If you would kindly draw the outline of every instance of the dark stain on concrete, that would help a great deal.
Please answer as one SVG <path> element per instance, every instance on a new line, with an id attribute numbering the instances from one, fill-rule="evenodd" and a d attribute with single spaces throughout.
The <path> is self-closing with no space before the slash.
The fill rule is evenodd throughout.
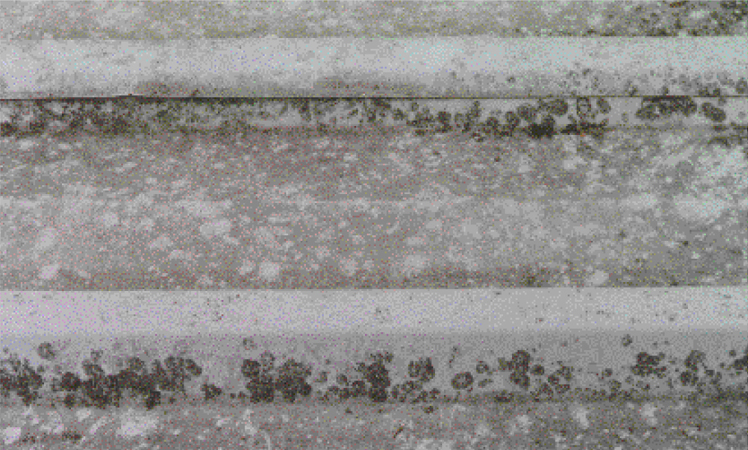
<path id="1" fill-rule="evenodd" d="M 430 356 L 411 358 L 406 364 L 407 372 L 393 379 L 394 359 L 399 356 L 389 351 L 370 352 L 364 360 L 348 361 L 355 371 L 348 376 L 340 373 L 332 383 L 327 383 L 326 371 L 291 356 L 276 355 L 266 349 L 257 359 L 245 358 L 241 364 L 241 374 L 246 381 L 245 388 L 234 393 L 204 380 L 199 390 L 205 403 L 231 397 L 254 403 L 294 402 L 299 398 L 313 397 L 325 402 L 336 402 L 365 397 L 376 403 L 388 401 L 415 403 L 456 400 L 477 395 L 488 396 L 498 402 L 517 401 L 641 399 L 656 395 L 653 380 L 667 379 L 667 385 L 692 400 L 703 397 L 728 399 L 748 398 L 745 385 L 722 386 L 728 379 L 743 376 L 748 382 L 748 345 L 739 356 L 735 348 L 728 351 L 729 358 L 715 367 L 709 366 L 706 352 L 694 348 L 680 364 L 661 350 L 654 353 L 641 351 L 632 356 L 628 369 L 617 372 L 611 368 L 602 368 L 596 375 L 598 382 L 591 385 L 579 378 L 580 370 L 562 361 L 552 363 L 537 361 L 533 355 L 536 349 L 517 349 L 508 358 L 499 357 L 492 363 L 482 358 L 472 370 L 456 369 L 447 377 L 451 394 L 429 384 L 438 375 Z M 204 363 L 186 354 L 153 359 L 149 364 L 138 356 L 126 357 L 119 365 L 119 370 L 109 373 L 102 367 L 104 350 L 93 351 L 82 361 L 78 370 L 65 372 L 58 366 L 56 346 L 49 342 L 40 342 L 36 352 L 45 362 L 34 368 L 28 358 L 21 359 L 6 347 L 0 363 L 0 394 L 7 398 L 12 394 L 25 405 L 60 402 L 69 408 L 84 406 L 105 409 L 119 406 L 125 396 L 135 400 L 149 410 L 169 399 L 186 399 L 189 395 L 186 383 L 199 379 L 204 372 Z M 489 389 L 499 372 L 509 372 L 509 381 L 516 389 Z M 634 341 L 625 335 L 620 347 L 627 347 Z M 316 370 L 320 376 L 311 377 Z"/>

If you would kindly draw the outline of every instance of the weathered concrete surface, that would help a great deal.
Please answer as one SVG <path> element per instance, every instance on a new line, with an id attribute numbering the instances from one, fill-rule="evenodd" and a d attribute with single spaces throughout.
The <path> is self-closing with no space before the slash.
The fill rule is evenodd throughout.
<path id="1" fill-rule="evenodd" d="M 49 139 L 43 137 L 7 138 L 2 144 L 2 286 L 6 289 L 207 289 L 241 287 L 310 288 L 532 286 L 643 286 L 743 284 L 746 278 L 746 184 L 748 169 L 744 137 L 714 130 L 677 128 L 666 130 L 614 129 L 533 139 L 517 131 L 513 137 L 459 133 L 416 133 L 408 126 L 317 129 L 257 130 L 244 134 L 169 134 L 133 136 L 71 135 Z"/>
<path id="2" fill-rule="evenodd" d="M 5 1 L 0 4 L 0 39 L 48 39 L 74 40 L 78 39 L 147 40 L 254 38 L 273 36 L 284 38 L 361 37 L 399 38 L 425 36 L 466 36 L 489 35 L 500 37 L 584 37 L 615 36 L 622 37 L 655 36 L 662 37 L 748 35 L 748 7 L 744 1 L 542 1 L 524 2 L 502 1 L 487 2 L 467 1 L 433 2 L 353 0 L 348 1 L 233 2 L 229 1 L 194 2 L 180 1 L 159 2 L 49 1 Z"/>
<path id="3" fill-rule="evenodd" d="M 427 96 L 506 97 L 552 95 L 745 95 L 747 66 L 745 53 L 748 7 L 744 2 L 445 2 L 298 2 L 282 3 L 211 2 L 207 4 L 178 2 L 112 4 L 107 2 L 3 2 L 0 6 L 0 98 L 105 97 L 130 94 L 161 97 L 308 96 L 329 97 L 354 96 L 400 97 Z"/>
<path id="4" fill-rule="evenodd" d="M 135 3 L 4 3 L 0 35 L 9 44 L 1 66 L 3 97 L 134 94 L 146 96 L 303 95 L 298 99 L 153 101 L 143 98 L 6 102 L 1 105 L 0 182 L 0 345 L 7 347 L 0 366 L 0 391 L 9 395 L 0 424 L 4 444 L 23 443 L 24 432 L 75 430 L 97 417 L 87 407 L 152 406 L 186 395 L 204 413 L 215 395 L 222 404 L 265 404 L 261 424 L 294 394 L 307 412 L 336 403 L 364 402 L 367 417 L 378 417 L 372 406 L 419 403 L 445 414 L 444 402 L 451 402 L 450 423 L 478 397 L 497 403 L 538 400 L 552 426 L 529 436 L 546 436 L 563 421 L 572 429 L 627 424 L 638 449 L 662 416 L 647 402 L 636 426 L 595 408 L 591 401 L 686 396 L 694 401 L 740 399 L 746 388 L 746 274 L 748 269 L 745 68 L 746 8 L 742 2 L 598 3 L 583 2 L 407 3 Z M 103 415 L 84 432 L 97 447 L 112 447 L 115 423 L 147 442 L 160 421 L 126 410 L 119 419 Z M 387 411 L 375 432 L 386 432 L 391 448 L 430 448 L 411 440 L 413 415 L 397 411 L 410 429 L 401 433 Z M 502 41 L 504 54 L 485 52 L 494 38 L 607 36 L 613 40 Z M 442 95 L 444 100 L 308 99 L 308 97 Z M 711 41 L 674 40 L 622 42 L 623 36 L 715 36 Z M 451 101 L 454 96 L 522 97 L 551 94 L 578 98 Z M 267 68 L 247 67 L 235 53 L 254 58 L 252 44 L 273 47 L 259 57 Z M 531 414 L 499 417 L 490 417 L 526 434 Z M 318 43 L 283 38 L 343 38 L 327 54 Z M 68 422 L 39 419 L 42 410 L 78 416 Z M 645 286 L 647 288 L 571 290 L 568 286 Z M 342 425 L 323 420 L 321 435 L 330 438 Z M 384 56 L 376 38 L 398 37 Z M 570 406 L 569 413 L 558 419 L 554 401 Z M 496 287 L 556 286 L 527 292 Z M 664 285 L 697 285 L 701 288 L 656 289 Z M 172 422 L 160 428 L 171 435 L 179 431 Z M 13 405 L 36 403 L 22 415 Z M 427 41 L 429 49 L 402 56 Z M 254 77 L 226 82 L 244 71 Z M 118 42 L 74 41 L 107 38 Z M 306 291 L 302 288 L 359 290 Z M 262 45 L 242 40 L 262 37 Z"/>
<path id="5" fill-rule="evenodd" d="M 745 441 L 748 358 L 746 287 L 732 288 L 630 289 L 448 290 L 303 292 L 247 291 L 196 293 L 155 292 L 70 294 L 45 292 L 0 295 L 0 317 L 5 317 L 0 372 L 0 390 L 3 394 L 0 435 L 6 446 L 80 444 L 102 448 L 160 445 L 197 450 L 250 442 L 268 448 L 330 448 L 358 449 L 376 442 L 379 448 L 442 448 L 490 446 L 565 448 L 567 444 L 614 442 L 640 448 L 654 444 L 741 447 Z"/>
<path id="6" fill-rule="evenodd" d="M 574 98 L 554 97 L 535 99 L 423 99 L 297 98 L 275 99 L 234 98 L 230 99 L 153 99 L 134 97 L 107 99 L 67 99 L 0 102 L 0 135 L 5 136 L 29 137 L 42 135 L 53 139 L 80 132 L 105 135 L 171 132 L 187 134 L 212 131 L 222 134 L 253 133 L 260 129 L 317 127 L 321 131 L 342 128 L 351 131 L 364 126 L 392 127 L 403 126 L 422 134 L 442 133 L 455 131 L 479 138 L 524 133 L 539 137 L 571 132 L 601 132 L 606 128 L 649 128 L 653 129 L 702 128 L 745 135 L 748 124 L 748 97 L 645 96 L 628 98 L 579 96 Z"/>
<path id="7" fill-rule="evenodd" d="M 2 98 L 108 97 L 128 94 L 159 97 L 480 97 L 485 98 L 567 96 L 748 95 L 748 54 L 748 37 L 720 37 L 671 39 L 651 38 L 550 38 L 502 39 L 481 36 L 386 39 L 329 38 L 325 39 L 248 39 L 181 41 L 5 41 L 0 48 Z"/>
<path id="8" fill-rule="evenodd" d="M 328 398 L 360 378 L 368 388 L 386 388 L 389 398 L 414 399 L 434 389 L 451 398 L 502 395 L 528 395 L 543 399 L 587 399 L 615 396 L 647 398 L 746 393 L 748 342 L 743 332 L 748 324 L 745 286 L 714 288 L 648 289 L 431 290 L 394 291 L 282 292 L 277 291 L 184 293 L 150 292 L 124 294 L 86 293 L 30 293 L 3 294 L 0 312 L 7 320 L 1 343 L 13 353 L 3 358 L 28 358 L 29 369 L 41 374 L 45 384 L 31 387 L 46 401 L 60 396 L 51 390 L 52 380 L 68 372 L 95 378 L 120 373 L 137 356 L 147 369 L 172 357 L 190 360 L 202 369 L 191 370 L 184 388 L 190 397 L 199 397 L 202 384 L 211 384 L 236 395 L 245 390 L 244 359 L 264 361 L 269 376 L 280 377 L 286 361 L 307 367 L 305 378 L 315 399 Z M 358 364 L 378 362 L 388 382 L 379 387 Z M 421 380 L 407 395 L 402 391 L 407 380 Z M 16 377 L 31 377 L 15 370 Z"/>

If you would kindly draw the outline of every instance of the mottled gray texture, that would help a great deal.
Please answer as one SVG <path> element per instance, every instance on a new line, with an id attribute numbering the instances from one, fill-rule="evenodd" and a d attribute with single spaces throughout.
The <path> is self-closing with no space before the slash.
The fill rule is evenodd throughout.
<path id="1" fill-rule="evenodd" d="M 474 1 L 430 2 L 404 1 L 331 1 L 191 2 L 183 1 L 155 2 L 5 1 L 0 4 L 0 39 L 135 39 L 158 40 L 222 38 L 255 38 L 272 36 L 294 38 L 338 37 L 384 37 L 453 36 L 542 37 L 559 36 L 576 37 L 599 36 L 745 36 L 748 5 L 745 1 L 614 1 L 595 2 L 583 1 Z"/>

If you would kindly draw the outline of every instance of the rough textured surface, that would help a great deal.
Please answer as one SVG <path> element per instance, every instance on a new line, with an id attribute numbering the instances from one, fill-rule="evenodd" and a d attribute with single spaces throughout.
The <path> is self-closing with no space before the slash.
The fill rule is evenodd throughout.
<path id="1" fill-rule="evenodd" d="M 234 403 L 228 406 L 213 398 L 209 403 L 198 407 L 177 403 L 149 411 L 130 408 L 115 411 L 90 408 L 45 411 L 39 408 L 13 409 L 0 418 L 2 437 L 7 448 L 53 448 L 57 449 L 88 448 L 177 448 L 187 450 L 206 450 L 221 448 L 296 449 L 324 450 L 328 449 L 357 450 L 368 448 L 409 450 L 500 449 L 530 450 L 539 448 L 565 450 L 569 448 L 668 449 L 745 448 L 748 442 L 746 421 L 740 418 L 748 412 L 744 406 L 733 402 L 717 402 L 698 406 L 685 402 L 619 402 L 601 401 L 594 404 L 528 403 L 514 405 L 441 403 L 424 405 L 382 404 L 369 405 L 359 401 L 310 407 L 308 403 L 272 405 Z"/>
<path id="2" fill-rule="evenodd" d="M 384 37 L 397 38 L 419 36 L 495 35 L 499 37 L 556 36 L 586 37 L 591 36 L 657 36 L 661 37 L 743 35 L 747 33 L 748 7 L 745 1 L 602 1 L 506 1 L 484 2 L 343 1 L 237 2 L 222 1 L 200 2 L 175 1 L 171 2 L 39 1 L 4 1 L 0 6 L 0 39 L 142 39 L 155 40 L 178 39 L 284 37 L 292 38 L 339 37 Z"/>
<path id="3" fill-rule="evenodd" d="M 745 102 L 745 80 L 733 72 L 711 77 L 663 72 L 637 80 L 624 95 L 653 95 L 642 99 L 521 100 L 516 102 L 340 101 L 153 102 L 149 100 L 16 102 L 1 105 L 0 270 L 3 289 L 176 289 L 340 287 L 503 286 L 746 284 Z M 651 322 L 682 323 L 704 316 L 720 321 L 709 331 L 702 320 L 670 333 L 612 332 L 631 312 L 632 300 L 580 311 L 606 332 L 540 333 L 542 326 L 579 307 L 554 301 L 516 302 L 528 332 L 394 336 L 368 334 L 271 337 L 246 320 L 285 303 L 266 301 L 246 315 L 230 314 L 235 303 L 223 293 L 198 301 L 187 296 L 167 304 L 140 292 L 129 307 L 121 302 L 77 309 L 69 318 L 80 327 L 108 320 L 148 323 L 151 318 L 189 327 L 184 336 L 74 337 L 12 338 L 4 323 L 0 375 L 2 444 L 22 448 L 124 448 L 136 442 L 154 448 L 302 448 L 551 448 L 745 448 L 746 343 L 744 334 L 726 332 L 726 318 L 745 322 L 745 294 L 683 303 L 652 294 L 636 313 Z M 555 36 L 746 36 L 746 2 L 398 2 L 141 2 L 3 2 L 0 6 L 0 37 L 47 50 L 38 39 L 174 39 L 296 37 Z M 72 302 L 80 293 L 4 293 L 0 295 L 19 327 L 47 314 L 55 324 L 53 294 Z M 365 304 L 349 314 L 381 331 L 393 322 L 394 296 L 382 307 Z M 354 97 L 371 88 L 363 80 L 328 79 L 316 88 Z M 192 94 L 177 83 L 139 84 L 130 77 L 124 85 L 143 95 Z M 566 79 L 565 93 L 592 94 L 599 74 L 582 69 Z M 200 335 L 228 318 L 255 333 Z M 437 311 L 455 314 L 472 302 L 468 299 Z M 662 393 L 685 395 L 690 404 L 655 397 Z M 320 293 L 325 315 L 331 294 Z M 238 419 L 235 409 L 251 407 Z"/>
<path id="4" fill-rule="evenodd" d="M 745 136 L 748 125 L 748 99 L 741 97 L 727 97 L 712 93 L 705 85 L 701 96 L 649 96 L 626 98 L 583 96 L 573 98 L 555 97 L 536 99 L 375 99 L 346 98 L 316 99 L 155 99 L 132 97 L 109 99 L 20 100 L 0 102 L 0 135 L 11 137 L 48 135 L 52 138 L 83 132 L 104 135 L 168 132 L 196 133 L 203 131 L 213 131 L 222 134 L 248 133 L 260 129 L 286 129 L 290 132 L 295 127 L 313 127 L 322 133 L 339 128 L 354 132 L 362 127 L 388 127 L 401 126 L 402 131 L 412 130 L 420 135 L 453 132 L 462 133 L 477 139 L 493 136 L 508 136 L 521 133 L 535 137 L 552 137 L 560 133 L 588 133 L 603 132 L 606 127 L 620 128 L 639 127 L 659 129 L 676 128 L 705 128 L 717 131 L 732 131 L 738 136 Z"/>
<path id="5" fill-rule="evenodd" d="M 176 133 L 110 136 L 83 133 L 49 138 L 42 136 L 10 137 L 1 144 L 3 164 L 2 282 L 4 289 L 210 289 L 240 287 L 273 288 L 560 286 L 580 285 L 639 286 L 745 283 L 746 152 L 740 130 L 669 129 L 662 130 L 568 127 L 565 134 L 532 133 L 532 126 L 516 127 L 515 136 L 502 136 L 502 129 L 513 130 L 509 123 L 474 122 L 478 133 L 438 130 L 449 125 L 431 120 L 403 127 L 298 128 L 218 134 Z"/>
<path id="6" fill-rule="evenodd" d="M 103 336 L 3 339 L 4 352 L 0 361 L 0 392 L 4 395 L 0 431 L 6 445 L 71 445 L 85 438 L 86 445 L 119 445 L 136 440 L 144 446 L 171 443 L 182 448 L 204 448 L 204 437 L 227 444 L 255 436 L 280 448 L 296 448 L 297 440 L 354 449 L 377 442 L 385 448 L 427 448 L 436 441 L 448 446 L 502 445 L 511 448 L 567 448 L 565 442 L 593 444 L 608 440 L 637 448 L 665 448 L 656 445 L 683 443 L 698 445 L 744 445 L 748 342 L 739 330 L 729 333 L 666 331 L 635 330 L 612 333 L 537 331 L 478 334 L 338 334 L 211 334 L 179 336 Z M 243 421 L 236 421 L 237 408 L 246 410 Z M 240 436 L 222 434 L 236 426 Z M 740 299 L 725 299 L 740 309 Z M 208 415 L 217 413 L 216 420 L 206 421 Z M 188 426 L 181 421 L 192 415 Z M 27 406 L 22 415 L 18 405 Z"/>
<path id="7" fill-rule="evenodd" d="M 579 445 L 617 444 L 624 448 L 659 449 L 683 446 L 739 448 L 745 443 L 748 366 L 748 343 L 743 332 L 748 318 L 744 288 L 676 289 L 608 290 L 608 297 L 591 290 L 546 291 L 532 297 L 521 291 L 348 292 L 337 295 L 321 292 L 202 294 L 155 293 L 117 294 L 115 301 L 100 292 L 71 297 L 58 293 L 3 295 L 3 315 L 24 330 L 17 336 L 6 334 L 0 338 L 0 438 L 8 448 L 69 448 L 77 444 L 97 449 L 133 445 L 203 449 L 223 445 L 253 445 L 262 448 L 330 448 L 358 449 L 376 444 L 378 448 L 527 448 L 568 448 L 569 442 Z M 89 331 L 72 327 L 48 318 L 51 313 L 84 321 Z M 473 331 L 488 315 L 494 332 L 455 332 L 454 325 Z M 304 321 L 321 325 L 318 334 L 299 326 Z M 439 323 L 420 323 L 433 314 L 444 315 Z M 40 321 L 36 328 L 18 323 L 26 317 Z M 406 332 L 385 332 L 394 321 Z M 268 332 L 274 319 L 282 334 Z M 284 316 L 297 321 L 296 326 L 281 323 Z M 285 311 L 267 312 L 274 305 L 284 305 Z M 147 320 L 149 315 L 169 323 L 164 325 Z M 103 326 L 109 327 L 102 335 L 93 334 Z M 619 297 L 635 294 L 624 303 Z M 329 329 L 354 331 L 339 334 Z"/>
<path id="8" fill-rule="evenodd" d="M 1 2 L 0 37 L 6 41 L 0 50 L 0 98 L 19 98 L 136 95 L 155 96 L 256 97 L 311 96 L 468 96 L 472 97 L 570 95 L 744 95 L 746 88 L 745 38 L 748 20 L 748 3 L 741 1 L 705 2 L 592 2 L 574 1 L 528 2 L 179 2 Z"/>
<path id="9" fill-rule="evenodd" d="M 6 349 L 1 388 L 16 401 L 39 404 L 66 401 L 72 405 L 114 407 L 125 399 L 143 402 L 153 393 L 162 398 L 178 396 L 207 400 L 206 385 L 218 387 L 228 397 L 245 396 L 253 403 L 291 402 L 309 396 L 318 401 L 341 401 L 364 396 L 375 402 L 389 401 L 419 403 L 448 399 L 487 398 L 505 402 L 527 398 L 540 400 L 589 401 L 597 399 L 643 399 L 665 397 L 740 398 L 745 395 L 747 346 L 738 332 L 717 334 L 706 340 L 699 332 L 686 336 L 679 332 L 560 333 L 550 330 L 546 333 L 520 332 L 464 335 L 457 333 L 418 335 L 315 334 L 258 335 L 111 337 L 3 340 Z M 598 352 L 598 358 L 590 357 L 589 352 Z M 688 346 L 695 341 L 698 348 Z"/>

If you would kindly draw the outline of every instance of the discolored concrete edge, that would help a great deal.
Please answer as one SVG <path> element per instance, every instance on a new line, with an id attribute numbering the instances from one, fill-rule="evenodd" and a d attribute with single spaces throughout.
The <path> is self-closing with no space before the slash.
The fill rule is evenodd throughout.
<path id="1" fill-rule="evenodd" d="M 363 291 L 158 292 L 122 293 L 2 293 L 0 305 L 5 322 L 2 340 L 4 365 L 0 385 L 12 403 L 48 405 L 53 402 L 109 408 L 126 399 L 142 405 L 174 397 L 205 401 L 219 395 L 257 403 L 289 402 L 306 397 L 319 402 L 344 401 L 362 397 L 375 402 L 423 402 L 487 398 L 497 401 L 591 401 L 602 399 L 696 398 L 738 398 L 747 394 L 748 342 L 744 334 L 748 321 L 745 287 L 722 288 Z"/>
<path id="2" fill-rule="evenodd" d="M 311 127 L 323 133 L 339 128 L 356 129 L 362 127 L 405 127 L 421 135 L 455 131 L 466 133 L 478 139 L 489 136 L 507 136 L 521 133 L 537 138 L 559 134 L 604 133 L 608 128 L 649 127 L 660 129 L 704 127 L 718 131 L 733 129 L 745 135 L 748 124 L 748 100 L 741 97 L 712 96 L 706 85 L 702 96 L 647 96 L 630 98 L 585 96 L 576 98 L 554 97 L 538 99 L 371 99 L 349 98 L 320 99 L 308 98 L 260 99 L 164 99 L 140 97 L 101 99 L 11 100 L 0 101 L 0 135 L 19 137 L 43 136 L 58 137 L 68 134 L 85 133 L 103 135 L 172 132 L 192 133 L 213 132 L 228 134 L 264 130 Z"/>

